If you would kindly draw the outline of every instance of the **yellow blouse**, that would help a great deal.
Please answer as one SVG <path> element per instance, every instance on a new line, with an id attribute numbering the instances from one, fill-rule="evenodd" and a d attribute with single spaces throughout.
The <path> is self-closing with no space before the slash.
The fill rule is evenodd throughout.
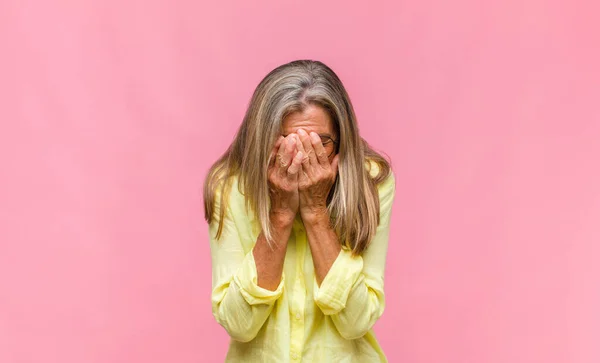
<path id="1" fill-rule="evenodd" d="M 244 197 L 238 190 L 237 177 L 233 181 L 221 239 L 215 240 L 219 217 L 219 191 L 217 191 L 216 215 L 209 227 L 212 263 L 212 310 L 217 322 L 225 328 L 231 338 L 226 362 L 324 362 L 328 363 L 345 362 L 388 362 L 375 337 L 372 327 L 384 311 L 384 276 L 391 210 L 395 191 L 395 178 L 392 172 L 378 187 L 380 202 L 380 223 L 371 244 L 362 256 L 352 257 L 350 251 L 343 248 L 319 287 L 316 281 L 312 258 L 307 241 L 307 236 L 300 219 L 295 220 L 288 244 L 281 281 L 275 292 L 257 286 L 257 272 L 252 250 L 261 229 L 252 212 L 246 212 Z M 372 163 L 371 173 L 375 174 L 378 168 Z"/>

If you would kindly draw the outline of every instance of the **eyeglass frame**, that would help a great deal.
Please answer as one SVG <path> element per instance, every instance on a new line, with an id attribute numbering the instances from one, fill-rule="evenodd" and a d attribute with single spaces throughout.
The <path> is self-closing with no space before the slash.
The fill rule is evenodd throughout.
<path id="1" fill-rule="evenodd" d="M 338 144 L 339 144 L 338 141 L 335 140 L 329 136 L 325 135 L 319 135 L 321 139 L 321 141 L 323 145 L 324 146 L 330 142 L 331 142 L 334 144 L 334 148 L 331 153 L 327 156 L 330 157 L 335 153 L 337 152 Z M 326 139 L 325 141 L 323 140 Z"/>
<path id="2" fill-rule="evenodd" d="M 324 146 L 330 142 L 334 143 L 334 148 L 331 153 L 327 156 L 329 157 L 338 151 L 338 148 L 339 142 L 335 140 L 331 137 L 327 135 L 321 135 L 319 134 L 320 139 L 321 137 L 321 142 L 323 146 Z M 289 135 L 283 135 L 282 136 L 286 137 Z M 327 140 L 323 141 L 325 140 L 323 139 L 329 139 Z"/>

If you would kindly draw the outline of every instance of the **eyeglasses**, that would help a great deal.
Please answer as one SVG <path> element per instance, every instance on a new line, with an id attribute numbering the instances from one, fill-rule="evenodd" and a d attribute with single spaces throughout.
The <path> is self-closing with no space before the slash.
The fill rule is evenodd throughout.
<path id="1" fill-rule="evenodd" d="M 326 135 L 319 135 L 321 139 L 321 141 L 326 151 L 327 150 L 331 148 L 331 149 L 330 153 L 329 151 L 328 157 L 330 157 L 336 152 L 337 152 L 339 142 L 332 139 L 332 138 Z M 282 136 L 286 137 L 289 135 L 283 135 Z"/>
<path id="2" fill-rule="evenodd" d="M 320 135 L 321 141 L 325 149 L 326 150 L 330 148 L 331 148 L 331 150 L 328 155 L 328 157 L 331 157 L 337 150 L 338 142 L 334 140 L 330 137 L 328 136 Z"/>

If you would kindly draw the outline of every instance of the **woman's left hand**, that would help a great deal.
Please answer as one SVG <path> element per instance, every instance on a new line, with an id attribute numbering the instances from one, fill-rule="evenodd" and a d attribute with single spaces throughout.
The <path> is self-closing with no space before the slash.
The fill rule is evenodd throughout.
<path id="1" fill-rule="evenodd" d="M 304 157 L 302 161 L 302 170 L 299 174 L 298 181 L 299 197 L 300 201 L 299 212 L 304 222 L 308 222 L 312 219 L 327 216 L 327 198 L 337 176 L 338 168 L 339 155 L 335 155 L 330 164 L 328 156 L 321 141 L 321 139 L 317 133 L 311 132 L 310 135 L 300 128 L 296 133 L 299 137 L 297 140 L 297 149 L 303 153 Z"/>

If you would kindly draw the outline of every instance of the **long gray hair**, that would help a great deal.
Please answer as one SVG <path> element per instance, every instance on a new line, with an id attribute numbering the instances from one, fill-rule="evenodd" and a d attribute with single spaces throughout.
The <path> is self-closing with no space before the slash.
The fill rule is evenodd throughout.
<path id="1" fill-rule="evenodd" d="M 329 113 L 339 136 L 339 153 L 338 176 L 328 198 L 328 208 L 332 224 L 342 244 L 350 248 L 355 255 L 361 254 L 367 247 L 374 235 L 379 222 L 379 200 L 376 186 L 390 174 L 390 164 L 384 157 L 371 148 L 365 140 L 360 137 L 355 114 L 349 97 L 340 79 L 331 69 L 320 61 L 310 60 L 296 60 L 277 67 L 264 77 L 254 92 L 241 125 L 234 140 L 227 150 L 210 168 L 204 184 L 204 196 L 205 218 L 209 224 L 214 220 L 216 191 L 219 187 L 223 187 L 219 202 L 219 226 L 216 237 L 220 238 L 231 184 L 230 180 L 236 173 L 239 177 L 239 187 L 246 199 L 246 208 L 251 208 L 259 221 L 267 241 L 273 242 L 269 216 L 270 202 L 267 174 L 271 149 L 282 131 L 282 120 L 291 113 L 304 110 L 308 105 L 320 106 Z M 374 178 L 369 174 L 371 162 L 375 162 L 380 170 Z"/>

